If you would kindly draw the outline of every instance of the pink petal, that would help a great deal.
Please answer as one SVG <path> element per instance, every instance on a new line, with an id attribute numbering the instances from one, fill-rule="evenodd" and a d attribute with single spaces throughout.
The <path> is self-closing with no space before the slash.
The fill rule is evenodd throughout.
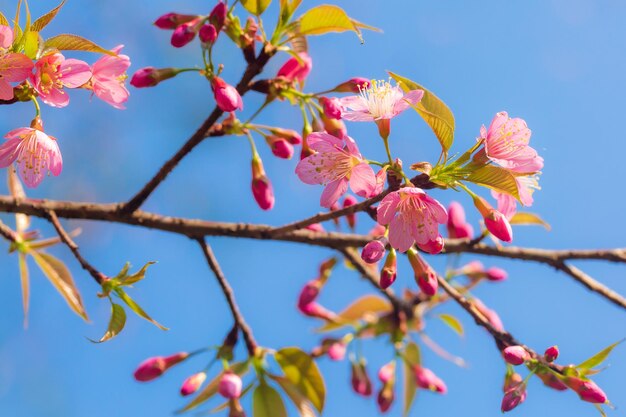
<path id="1" fill-rule="evenodd" d="M 3 100 L 11 100 L 14 96 L 13 87 L 6 81 L 2 78 L 0 78 L 0 99 Z"/>
<path id="2" fill-rule="evenodd" d="M 3 144 L 0 148 L 0 168 L 5 168 L 9 166 L 14 162 L 17 157 L 17 148 L 21 142 L 21 138 L 16 137 L 9 140 Z"/>
<path id="3" fill-rule="evenodd" d="M 320 199 L 320 203 L 322 207 L 329 208 L 346 192 L 348 187 L 348 180 L 345 178 L 340 178 L 328 184 L 323 191 Z"/>
<path id="4" fill-rule="evenodd" d="M 342 117 L 344 120 L 353 121 L 373 121 L 374 117 L 368 112 L 370 111 L 355 111 L 347 110 L 343 113 Z"/>
<path id="5" fill-rule="evenodd" d="M 66 59 L 60 66 L 59 71 L 61 74 L 61 80 L 64 86 L 70 88 L 76 88 L 81 86 L 88 82 L 92 75 L 89 65 L 83 61 L 75 59 Z"/>
<path id="6" fill-rule="evenodd" d="M 321 160 L 323 156 L 316 154 L 307 157 L 301 160 L 296 167 L 295 171 L 300 180 L 306 184 L 321 184 L 325 183 L 326 173 L 321 171 L 319 168 L 323 163 Z"/>
<path id="7" fill-rule="evenodd" d="M 390 221 L 389 228 L 389 242 L 391 246 L 401 252 L 405 252 L 414 244 L 414 240 L 410 232 L 411 227 L 410 223 L 406 222 L 404 216 L 397 216 Z"/>
<path id="8" fill-rule="evenodd" d="M 424 90 L 412 90 L 403 95 L 402 99 L 396 102 L 393 109 L 394 115 L 396 115 L 402 112 L 408 108 L 412 105 L 414 105 L 419 102 L 423 98 L 424 94 Z"/>
<path id="9" fill-rule="evenodd" d="M 377 209 L 377 220 L 379 224 L 385 225 L 390 223 L 394 216 L 396 212 L 400 199 L 399 193 L 397 191 L 389 194 L 382 200 Z"/>
<path id="10" fill-rule="evenodd" d="M 327 133 L 323 132 L 314 132 L 306 137 L 308 146 L 312 149 L 318 151 L 331 150 L 333 145 L 342 148 L 344 142 L 340 139 Z"/>
<path id="11" fill-rule="evenodd" d="M 375 194 L 376 186 L 376 177 L 374 172 L 370 165 L 364 162 L 357 165 L 351 170 L 349 184 L 353 192 L 362 197 L 370 198 Z"/>
<path id="12" fill-rule="evenodd" d="M 0 25 L 0 48 L 2 48 L 7 49 L 11 47 L 14 39 L 13 33 L 12 29 L 8 26 L 2 25 Z"/>
<path id="13" fill-rule="evenodd" d="M 360 159 L 362 159 L 362 157 L 360 153 L 357 145 L 355 141 L 351 137 L 347 136 L 344 139 L 349 153 L 354 156 Z"/>
<path id="14" fill-rule="evenodd" d="M 31 59 L 24 55 L 19 53 L 11 53 L 0 56 L 0 74 L 5 81 L 12 82 L 23 82 L 31 73 L 34 65 Z"/>
<path id="15" fill-rule="evenodd" d="M 94 92 L 97 97 L 114 107 L 120 109 L 124 109 L 123 103 L 124 103 L 128 100 L 129 94 L 128 90 L 118 81 L 114 80 L 115 81 L 96 82 L 93 87 Z"/>
<path id="16" fill-rule="evenodd" d="M 366 101 L 362 97 L 358 95 L 353 95 L 355 96 L 350 96 L 339 99 L 340 102 L 343 107 L 347 107 L 354 111 L 367 111 L 368 107 Z"/>
<path id="17" fill-rule="evenodd" d="M 95 78 L 102 81 L 115 79 L 123 75 L 130 66 L 130 58 L 126 55 L 120 55 L 115 56 L 105 55 L 93 64 L 93 73 Z M 124 45 L 119 45 L 111 51 L 117 54 L 119 54 Z"/>
<path id="18" fill-rule="evenodd" d="M 43 102 L 53 107 L 61 108 L 67 106 L 69 103 L 69 96 L 65 92 L 60 89 L 56 88 L 52 88 L 48 94 L 40 94 L 40 98 L 41 98 Z"/>

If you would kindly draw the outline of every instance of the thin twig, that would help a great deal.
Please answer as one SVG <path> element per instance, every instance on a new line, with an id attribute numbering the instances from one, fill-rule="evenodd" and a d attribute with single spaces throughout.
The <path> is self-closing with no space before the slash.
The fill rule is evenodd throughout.
<path id="1" fill-rule="evenodd" d="M 11 242 L 16 242 L 17 238 L 17 237 L 14 231 L 7 226 L 1 221 L 0 222 L 0 235 L 1 235 Z"/>
<path id="2" fill-rule="evenodd" d="M 234 293 L 231 287 L 223 273 L 215 256 L 211 248 L 203 238 L 196 238 L 196 240 L 199 244 L 210 268 L 213 272 L 224 294 L 232 314 L 234 320 L 236 324 L 242 332 L 249 355 L 254 357 L 257 345 L 250 328 L 245 321 L 241 313 L 235 300 Z"/>
<path id="3" fill-rule="evenodd" d="M 106 280 L 106 276 L 90 264 L 81 254 L 77 245 L 67 233 L 62 226 L 57 216 L 53 210 L 47 211 L 49 220 L 56 230 L 61 240 L 66 244 L 82 267 L 85 270 L 95 279 L 97 283 L 101 285 Z"/>
<path id="4" fill-rule="evenodd" d="M 597 281 L 576 267 L 562 262 L 561 262 L 554 266 L 559 270 L 567 274 L 586 287 L 590 290 L 599 294 L 608 300 L 621 307 L 626 309 L 626 299 L 616 292 Z"/>

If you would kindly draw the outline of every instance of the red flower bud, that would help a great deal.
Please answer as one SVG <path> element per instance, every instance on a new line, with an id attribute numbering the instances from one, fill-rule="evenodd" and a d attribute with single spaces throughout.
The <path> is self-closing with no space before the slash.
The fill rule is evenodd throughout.
<path id="1" fill-rule="evenodd" d="M 365 366 L 364 362 L 357 363 L 352 361 L 351 368 L 352 373 L 351 376 L 351 382 L 353 390 L 358 394 L 367 397 L 372 394 L 372 385 Z"/>
<path id="2" fill-rule="evenodd" d="M 443 250 L 444 246 L 444 240 L 442 236 L 438 236 L 433 240 L 429 241 L 424 244 L 417 244 L 420 249 L 427 253 L 432 254 L 438 254 Z"/>
<path id="3" fill-rule="evenodd" d="M 412 248 L 407 251 L 407 255 L 414 272 L 414 277 L 419 288 L 428 296 L 434 296 L 438 289 L 438 285 L 437 274 L 427 262 L 421 257 L 419 253 Z"/>
<path id="4" fill-rule="evenodd" d="M 393 403 L 395 396 L 393 389 L 393 386 L 384 386 L 379 392 L 377 398 L 377 404 L 381 413 L 384 413 L 388 411 Z"/>
<path id="5" fill-rule="evenodd" d="M 200 28 L 199 33 L 199 38 L 203 44 L 213 44 L 217 38 L 218 33 L 214 25 L 209 23 L 206 23 Z"/>
<path id="6" fill-rule="evenodd" d="M 369 264 L 373 264 L 381 260 L 385 254 L 386 250 L 386 245 L 388 242 L 386 238 L 382 237 L 371 241 L 365 245 L 361 253 L 361 257 L 363 261 Z"/>
<path id="7" fill-rule="evenodd" d="M 222 376 L 219 383 L 218 390 L 220 394 L 225 398 L 230 399 L 236 399 L 240 397 L 242 389 L 242 381 L 240 377 L 236 374 L 230 371 L 226 371 Z"/>
<path id="8" fill-rule="evenodd" d="M 501 411 L 506 412 L 510 411 L 516 407 L 520 404 L 525 401 L 527 395 L 526 390 L 526 384 L 520 383 L 507 391 L 504 396 L 501 405 Z"/>
<path id="9" fill-rule="evenodd" d="M 520 365 L 531 358 L 529 354 L 522 346 L 510 346 L 505 348 L 502 353 L 505 361 L 512 365 Z"/>
<path id="10" fill-rule="evenodd" d="M 493 281 L 501 281 L 505 280 L 508 276 L 507 272 L 503 269 L 496 267 L 491 267 L 485 271 L 485 275 L 488 280 Z"/>
<path id="11" fill-rule="evenodd" d="M 386 260 L 380 274 L 380 280 L 379 284 L 382 289 L 385 289 L 392 285 L 396 279 L 397 275 L 397 260 L 396 251 L 392 248 L 387 256 Z"/>
<path id="12" fill-rule="evenodd" d="M 379 380 L 384 384 L 387 384 L 394 381 L 395 379 L 396 362 L 393 360 L 382 366 L 379 370 L 378 375 Z"/>
<path id="13" fill-rule="evenodd" d="M 557 346 L 556 345 L 548 348 L 544 353 L 544 357 L 547 362 L 552 362 L 558 358 L 559 354 L 559 350 Z"/>
<path id="14" fill-rule="evenodd" d="M 604 404 L 608 401 L 606 394 L 591 380 L 584 380 L 580 378 L 572 376 L 570 376 L 565 379 L 564 383 L 579 395 L 580 399 L 591 403 Z"/>
<path id="15" fill-rule="evenodd" d="M 269 210 L 273 208 L 275 200 L 271 183 L 269 179 L 265 174 L 261 160 L 257 157 L 252 159 L 252 192 L 255 199 L 260 208 L 264 210 Z"/>
<path id="16" fill-rule="evenodd" d="M 178 74 L 179 70 L 175 68 L 165 68 L 157 69 L 153 67 L 146 67 L 140 69 L 134 73 L 129 84 L 137 88 L 154 87 L 162 81 L 172 78 Z"/>
<path id="17" fill-rule="evenodd" d="M 270 132 L 274 135 L 285 139 L 293 145 L 298 145 L 302 144 L 302 138 L 300 134 L 294 130 L 290 129 L 276 128 L 269 128 Z"/>
<path id="18" fill-rule="evenodd" d="M 354 205 L 357 204 L 357 199 L 353 196 L 351 195 L 347 195 L 349 196 L 346 196 L 343 202 L 343 208 L 346 208 Z M 349 227 L 353 231 L 356 225 L 356 213 L 346 214 L 346 219 Z"/>
<path id="19" fill-rule="evenodd" d="M 182 386 L 180 392 L 182 396 L 187 396 L 192 394 L 196 392 L 204 382 L 207 376 L 205 372 L 200 372 L 190 376 L 184 381 Z"/>
<path id="20" fill-rule="evenodd" d="M 280 137 L 274 136 L 267 136 L 266 139 L 267 142 L 270 146 L 273 154 L 278 157 L 282 159 L 289 159 L 293 156 L 294 150 L 293 145 L 289 143 L 286 139 Z"/>
<path id="21" fill-rule="evenodd" d="M 221 110 L 225 112 L 231 112 L 238 109 L 243 111 L 243 103 L 240 95 L 236 88 L 228 84 L 222 79 L 219 77 L 214 77 L 211 81 L 211 85 L 216 103 Z"/>
<path id="22" fill-rule="evenodd" d="M 447 227 L 449 238 L 473 238 L 473 228 L 466 220 L 464 209 L 462 205 L 454 201 L 448 206 L 448 216 Z"/>
<path id="23" fill-rule="evenodd" d="M 418 365 L 414 367 L 414 372 L 416 384 L 421 388 L 426 389 L 443 394 L 447 393 L 447 388 L 444 382 L 438 377 L 430 370 Z"/>
<path id="24" fill-rule="evenodd" d="M 182 24 L 183 24 L 198 18 L 198 15 L 186 15 L 175 13 L 168 13 L 159 17 L 154 23 L 158 28 L 163 29 L 174 29 Z"/>
<path id="25" fill-rule="evenodd" d="M 332 119 L 337 119 L 337 120 L 341 119 L 343 111 L 343 107 L 339 99 L 335 97 L 330 98 L 324 97 L 320 97 L 320 103 L 322 104 L 325 116 Z"/>
<path id="26" fill-rule="evenodd" d="M 487 201 L 480 197 L 476 196 L 473 199 L 475 207 L 476 207 L 483 217 L 487 229 L 493 236 L 505 242 L 511 242 L 513 234 L 512 229 L 508 220 L 503 214 L 493 208 Z"/>
<path id="27" fill-rule="evenodd" d="M 227 17 L 227 12 L 228 12 L 226 4 L 220 1 L 212 10 L 209 16 L 209 20 L 215 27 L 219 32 L 224 25 Z"/>
<path id="28" fill-rule="evenodd" d="M 346 92 L 359 93 L 363 89 L 367 89 L 370 84 L 370 80 L 366 78 L 360 77 L 356 77 L 338 85 L 330 91 L 339 92 Z"/>
<path id="29" fill-rule="evenodd" d="M 285 78 L 289 82 L 297 81 L 302 82 L 306 79 L 312 68 L 312 60 L 306 51 L 298 54 L 300 60 L 294 57 L 293 57 L 286 61 L 278 71 L 277 76 Z"/>
<path id="30" fill-rule="evenodd" d="M 149 358 L 140 364 L 134 373 L 134 376 L 137 381 L 146 382 L 155 379 L 163 374 L 169 368 L 185 360 L 189 355 L 185 352 L 181 352 L 176 354 L 165 357 L 162 356 Z"/>
<path id="31" fill-rule="evenodd" d="M 180 25 L 176 28 L 172 34 L 171 41 L 173 47 L 180 48 L 190 43 L 195 37 L 198 30 L 198 25 L 201 19 L 197 18 L 185 23 Z"/>
<path id="32" fill-rule="evenodd" d="M 344 359 L 346 352 L 346 346 L 344 343 L 340 342 L 334 342 L 329 346 L 328 351 L 327 353 L 329 358 L 334 361 L 340 361 Z"/>

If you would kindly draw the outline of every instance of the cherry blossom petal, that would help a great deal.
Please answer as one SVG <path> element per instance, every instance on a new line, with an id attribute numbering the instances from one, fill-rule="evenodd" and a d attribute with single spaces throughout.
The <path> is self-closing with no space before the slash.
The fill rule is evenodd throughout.
<path id="1" fill-rule="evenodd" d="M 341 195 L 345 194 L 347 190 L 348 186 L 348 180 L 345 178 L 341 178 L 329 183 L 325 188 L 321 195 L 320 202 L 321 206 L 327 208 L 331 208 L 333 204 L 337 202 Z"/>

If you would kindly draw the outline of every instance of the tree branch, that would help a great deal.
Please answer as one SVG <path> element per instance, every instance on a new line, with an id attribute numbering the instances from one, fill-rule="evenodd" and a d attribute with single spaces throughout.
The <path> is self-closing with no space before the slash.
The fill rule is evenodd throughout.
<path id="1" fill-rule="evenodd" d="M 254 357 L 257 345 L 250 328 L 245 321 L 236 303 L 233 291 L 222 271 L 216 258 L 211 248 L 203 238 L 196 238 L 196 240 L 200 246 L 210 268 L 213 272 L 223 292 L 228 304 L 235 322 L 238 327 L 242 332 L 249 355 Z"/>
<path id="2" fill-rule="evenodd" d="M 209 135 L 211 128 L 217 121 L 224 112 L 216 105 L 210 115 L 196 131 L 178 151 L 165 163 L 148 183 L 124 205 L 119 209 L 126 214 L 131 213 L 138 209 L 184 157 L 188 154 Z M 249 89 L 249 84 L 252 79 L 261 72 L 263 68 L 270 58 L 274 55 L 275 51 L 274 47 L 269 44 L 265 44 L 258 57 L 248 65 L 240 81 L 236 87 L 242 97 Z"/>
<path id="3" fill-rule="evenodd" d="M 0 222 L 0 235 L 2 235 L 6 239 L 11 242 L 16 242 L 17 238 L 15 232 L 12 230 L 1 221 Z"/>

